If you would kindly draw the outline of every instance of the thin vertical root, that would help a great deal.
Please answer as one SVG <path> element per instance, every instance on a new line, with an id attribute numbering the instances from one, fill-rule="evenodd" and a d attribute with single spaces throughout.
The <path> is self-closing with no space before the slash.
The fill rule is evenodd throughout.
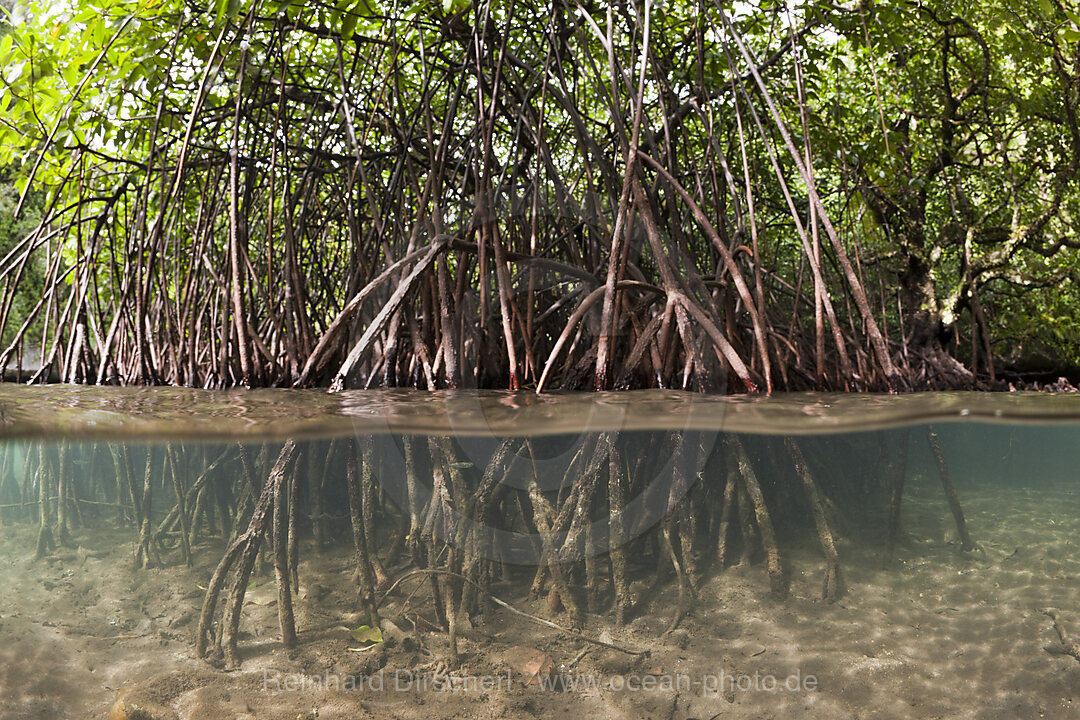
<path id="1" fill-rule="evenodd" d="M 927 433 L 928 442 L 932 450 L 939 473 L 940 479 L 957 528 L 958 534 L 961 544 L 962 551 L 967 552 L 977 549 L 977 545 L 972 540 L 969 534 L 961 504 L 958 495 L 952 482 L 946 461 L 936 433 L 932 426 L 928 426 Z"/>
<path id="2" fill-rule="evenodd" d="M 819 539 L 826 562 L 826 567 L 822 592 L 822 598 L 830 602 L 837 600 L 844 592 L 844 584 L 838 556 L 831 530 L 828 525 L 818 489 L 809 471 L 804 457 L 796 442 L 788 436 L 784 442 L 806 492 L 813 516 Z"/>
<path id="3" fill-rule="evenodd" d="M 906 466 L 910 429 L 906 428 L 902 432 L 898 452 L 893 462 L 889 463 L 888 470 L 892 473 L 889 513 L 885 550 L 883 560 L 883 567 L 888 567 L 892 563 L 901 528 L 901 506 L 906 474 Z"/>
<path id="4" fill-rule="evenodd" d="M 232 668 L 239 667 L 240 662 L 237 642 L 241 612 L 249 578 L 254 567 L 263 535 L 271 530 L 271 510 L 275 500 L 283 491 L 286 474 L 297 452 L 295 442 L 290 440 L 284 445 L 266 482 L 263 486 L 246 530 L 237 538 L 216 568 L 204 599 L 197 636 L 197 651 L 200 656 L 205 656 L 214 610 L 227 573 L 236 564 L 232 585 L 227 598 L 218 643 L 222 648 L 226 665 Z M 281 591 L 279 583 L 279 600 Z"/>
<path id="5" fill-rule="evenodd" d="M 670 633 L 676 629 L 687 612 L 690 594 L 689 582 L 684 572 L 671 540 L 671 528 L 674 518 L 670 516 L 664 522 L 660 536 L 663 547 L 668 555 L 677 577 L 678 597 L 675 613 L 664 633 Z"/>
<path id="6" fill-rule="evenodd" d="M 771 591 L 780 598 L 786 596 L 788 588 L 787 578 L 784 572 L 772 522 L 756 474 L 740 441 L 734 436 L 729 439 L 735 452 L 745 488 L 753 506 L 765 551 Z"/>

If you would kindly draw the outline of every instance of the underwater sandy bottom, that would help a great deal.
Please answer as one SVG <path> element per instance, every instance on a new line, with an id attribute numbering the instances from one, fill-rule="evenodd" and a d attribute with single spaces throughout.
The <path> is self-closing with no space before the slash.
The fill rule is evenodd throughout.
<path id="1" fill-rule="evenodd" d="M 131 531 L 79 530 L 76 549 L 63 549 L 38 562 L 32 560 L 35 527 L 0 526 L 0 719 L 107 718 L 118 692 L 160 718 L 262 718 L 288 720 L 351 718 L 691 718 L 1080 718 L 1080 661 L 1044 650 L 1058 641 L 1045 608 L 1054 607 L 1069 634 L 1080 634 L 1080 495 L 1071 482 L 1054 487 L 959 486 L 971 532 L 983 551 L 964 556 L 949 542 L 951 517 L 940 491 L 930 484 L 909 486 L 904 505 L 905 540 L 891 569 L 882 570 L 879 544 L 848 539 L 839 543 L 848 593 L 834 605 L 818 600 L 823 562 L 811 539 L 785 552 L 793 592 L 785 601 L 770 598 L 763 564 L 745 564 L 709 575 L 690 614 L 673 633 L 664 634 L 676 599 L 673 580 L 658 583 L 642 616 L 620 629 L 603 616 L 590 616 L 585 632 L 629 648 L 652 650 L 641 659 L 582 642 L 493 608 L 484 623 L 461 632 L 462 665 L 446 679 L 438 662 L 446 650 L 446 635 L 426 629 L 422 617 L 431 617 L 426 585 L 389 601 L 382 610 L 406 635 L 361 653 L 347 631 L 359 622 L 348 547 L 343 546 L 302 562 L 297 615 L 301 646 L 290 654 L 279 647 L 272 567 L 266 567 L 248 596 L 242 627 L 243 670 L 225 673 L 194 656 L 193 640 L 205 584 L 222 549 L 199 546 L 196 567 L 135 571 L 131 565 Z M 523 649 L 547 653 L 566 678 L 557 689 L 538 687 L 511 669 Z M 495 584 L 495 593 L 527 612 L 546 616 L 545 603 L 527 598 L 528 572 L 517 582 Z M 653 584 L 651 570 L 639 582 L 643 591 Z"/>

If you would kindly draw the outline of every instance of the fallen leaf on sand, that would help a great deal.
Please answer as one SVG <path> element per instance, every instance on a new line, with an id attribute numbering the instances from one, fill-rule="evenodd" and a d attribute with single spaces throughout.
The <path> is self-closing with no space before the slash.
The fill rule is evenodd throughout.
<path id="1" fill-rule="evenodd" d="M 382 631 L 377 627 L 373 627 L 366 625 L 362 625 L 359 627 L 350 631 L 350 636 L 356 641 L 362 643 L 379 643 L 383 642 L 383 638 Z"/>
<path id="2" fill-rule="evenodd" d="M 539 650 L 518 646 L 513 646 L 504 657 L 505 662 L 514 670 L 526 678 L 525 685 L 537 683 L 543 678 L 551 677 L 555 671 L 555 663 L 551 656 Z"/>

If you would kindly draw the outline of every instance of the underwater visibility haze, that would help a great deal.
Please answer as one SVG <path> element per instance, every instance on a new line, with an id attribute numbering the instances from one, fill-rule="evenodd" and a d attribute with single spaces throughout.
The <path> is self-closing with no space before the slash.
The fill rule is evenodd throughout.
<path id="1" fill-rule="evenodd" d="M 795 394 L 725 397 L 661 391 L 567 394 L 443 391 L 202 391 L 176 388 L 0 387 L 0 718 L 476 718 L 585 716 L 603 718 L 1074 718 L 1080 698 L 1080 601 L 1074 587 L 1080 571 L 1080 396 L 1069 394 Z"/>

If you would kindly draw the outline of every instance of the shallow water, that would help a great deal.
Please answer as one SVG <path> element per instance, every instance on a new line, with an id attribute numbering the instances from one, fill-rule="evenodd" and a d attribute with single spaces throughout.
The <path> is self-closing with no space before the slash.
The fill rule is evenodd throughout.
<path id="1" fill-rule="evenodd" d="M 1080 395 L 1067 393 L 1007 393 L 939 392 L 902 395 L 822 393 L 717 396 L 662 390 L 597 393 L 547 393 L 488 391 L 359 390 L 328 393 L 320 391 L 271 389 L 226 391 L 168 387 L 26 386 L 0 384 L 0 437 L 79 437 L 135 439 L 271 439 L 325 437 L 364 433 L 530 436 L 603 431 L 662 430 L 702 430 L 765 434 L 812 434 L 879 429 L 929 422 L 974 421 L 1013 424 L 1080 423 Z"/>
<path id="2" fill-rule="evenodd" d="M 1080 660 L 1067 652 L 1079 633 L 1080 396 L 952 393 L 899 396 L 808 394 L 723 398 L 664 392 L 537 396 L 529 393 L 212 391 L 208 390 L 0 386 L 0 719 L 51 717 L 297 717 L 666 717 L 953 718 L 1074 717 Z M 210 623 L 206 658 L 196 652 L 200 613 L 214 570 L 252 522 L 264 495 L 268 510 L 255 569 L 238 579 L 231 564 Z M 238 604 L 237 667 L 226 673 L 219 650 L 227 595 L 234 585 Z M 299 582 L 287 582 L 298 638 L 295 649 L 282 649 L 281 602 L 274 561 Z M 367 589 L 379 604 L 382 641 L 370 644 L 351 631 L 372 622 Z M 448 595 L 458 610 L 456 658 L 444 623 Z M 281 503 L 282 558 L 275 559 L 273 504 Z M 829 546 L 835 548 L 839 575 L 830 575 Z"/>

